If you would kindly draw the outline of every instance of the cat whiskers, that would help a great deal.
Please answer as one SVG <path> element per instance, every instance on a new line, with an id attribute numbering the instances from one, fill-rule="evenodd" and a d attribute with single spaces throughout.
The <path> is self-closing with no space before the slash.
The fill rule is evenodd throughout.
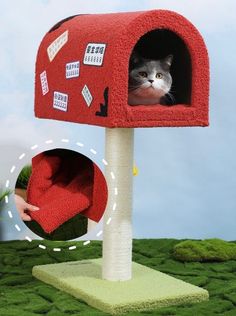
<path id="1" fill-rule="evenodd" d="M 140 89 L 140 86 L 129 86 L 129 92 L 130 92 Z"/>

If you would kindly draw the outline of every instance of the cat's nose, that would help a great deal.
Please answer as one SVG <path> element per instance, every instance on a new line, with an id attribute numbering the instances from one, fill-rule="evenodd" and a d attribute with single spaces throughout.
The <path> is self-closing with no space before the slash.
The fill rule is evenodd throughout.
<path id="1" fill-rule="evenodd" d="M 147 80 L 151 83 L 153 83 L 155 81 L 153 80 Z"/>

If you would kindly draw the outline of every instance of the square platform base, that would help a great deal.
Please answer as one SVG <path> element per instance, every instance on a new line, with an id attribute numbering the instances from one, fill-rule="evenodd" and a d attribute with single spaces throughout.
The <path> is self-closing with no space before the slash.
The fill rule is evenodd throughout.
<path id="1" fill-rule="evenodd" d="M 33 266 L 33 275 L 40 280 L 85 301 L 88 304 L 98 309 L 111 314 L 123 314 L 130 311 L 141 311 L 154 309 L 160 307 L 199 302 L 204 300 L 208 300 L 209 296 L 208 292 L 203 289 L 142 265 L 136 263 L 132 263 L 133 273 L 133 278 L 128 281 L 108 281 L 102 279 L 102 259 L 94 259 L 90 260 L 75 261 L 37 266 Z"/>

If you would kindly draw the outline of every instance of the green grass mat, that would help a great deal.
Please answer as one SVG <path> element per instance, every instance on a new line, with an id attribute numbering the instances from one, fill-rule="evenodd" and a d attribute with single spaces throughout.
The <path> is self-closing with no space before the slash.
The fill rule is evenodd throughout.
<path id="1" fill-rule="evenodd" d="M 159 307 L 178 305 L 189 303 L 194 303 L 208 300 L 209 296 L 206 290 L 163 273 L 134 262 L 132 264 L 132 279 L 127 281 L 115 282 L 102 279 L 102 258 L 67 262 L 54 264 L 34 266 L 33 271 L 33 275 L 40 280 L 72 295 L 86 302 L 91 306 L 108 313 L 115 315 L 122 315 L 129 312 L 151 310 L 155 309 Z"/>

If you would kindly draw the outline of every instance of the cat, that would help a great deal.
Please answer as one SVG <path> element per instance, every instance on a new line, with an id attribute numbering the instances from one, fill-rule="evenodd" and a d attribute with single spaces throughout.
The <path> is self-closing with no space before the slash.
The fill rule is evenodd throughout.
<path id="1" fill-rule="evenodd" d="M 167 105 L 173 104 L 174 100 L 173 96 L 169 93 L 172 85 L 172 77 L 170 73 L 170 69 L 173 59 L 173 55 L 169 55 L 162 59 L 157 60 L 144 58 L 139 55 L 134 51 L 131 56 L 130 60 L 129 71 L 128 105 L 151 105 L 158 104 Z"/>

